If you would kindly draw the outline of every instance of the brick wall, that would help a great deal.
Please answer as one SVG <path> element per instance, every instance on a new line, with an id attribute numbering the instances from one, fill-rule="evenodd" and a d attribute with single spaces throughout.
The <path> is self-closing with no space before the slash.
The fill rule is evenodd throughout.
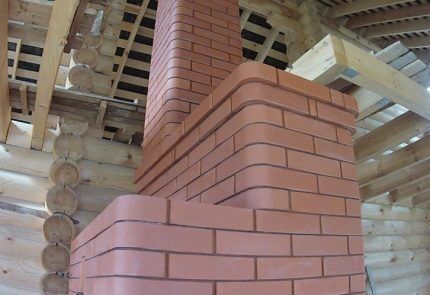
<path id="1" fill-rule="evenodd" d="M 293 75 L 259 63 L 247 63 L 242 65 L 210 95 L 180 126 L 171 136 L 160 142 L 157 148 L 144 154 L 144 161 L 136 174 L 138 193 L 159 197 L 251 208 L 281 209 L 305 212 L 356 216 L 359 211 L 359 195 L 356 180 L 351 134 L 354 130 L 356 106 L 353 98 Z M 315 202 L 322 206 L 314 206 Z"/>
<path id="2" fill-rule="evenodd" d="M 183 121 L 193 109 L 203 101 L 209 93 L 242 62 L 242 55 L 241 36 L 239 22 L 239 8 L 237 0 L 183 0 L 167 1 L 159 1 L 155 30 L 148 97 L 145 117 L 145 147 L 157 144 L 160 139 L 174 131 L 179 123 Z"/>
<path id="3" fill-rule="evenodd" d="M 170 295 L 174 294 L 207 295 L 267 294 L 274 295 L 364 294 L 363 254 L 360 220 L 332 215 L 316 215 L 267 210 L 256 210 L 169 200 L 142 196 L 125 196 L 117 199 L 87 228 L 72 242 L 70 294 L 82 292 L 86 295 L 100 294 L 107 295 L 125 294 L 130 295 Z"/>

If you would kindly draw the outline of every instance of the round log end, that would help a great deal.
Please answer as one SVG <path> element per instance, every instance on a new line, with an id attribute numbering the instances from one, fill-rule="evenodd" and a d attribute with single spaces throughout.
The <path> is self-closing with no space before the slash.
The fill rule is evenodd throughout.
<path id="1" fill-rule="evenodd" d="M 43 249 L 41 259 L 42 265 L 45 270 L 49 272 L 67 272 L 69 268 L 70 258 L 70 252 L 68 248 L 64 245 L 60 243 L 50 243 Z"/>
<path id="2" fill-rule="evenodd" d="M 46 295 L 68 295 L 68 291 L 69 285 L 68 279 L 65 274 L 61 274 L 54 272 L 49 272 L 42 276 L 40 283 L 40 290 L 41 294 Z"/>
<path id="3" fill-rule="evenodd" d="M 79 168 L 77 163 L 71 159 L 59 158 L 52 165 L 50 171 L 50 177 L 51 181 L 55 184 L 66 185 L 72 187 L 74 187 L 79 184 L 80 179 Z"/>
<path id="4" fill-rule="evenodd" d="M 70 245 L 72 240 L 75 236 L 76 231 L 75 226 L 71 218 L 63 214 L 59 213 L 55 213 L 47 218 L 44 223 L 43 228 L 43 233 L 46 240 L 51 243 L 61 243 L 65 245 Z"/>
<path id="5" fill-rule="evenodd" d="M 79 160 L 83 157 L 84 153 L 84 147 L 83 140 L 78 136 L 72 133 L 63 133 L 56 138 L 54 144 L 53 150 L 56 155 L 61 158 L 69 158 L 75 161 Z"/>
<path id="6" fill-rule="evenodd" d="M 93 71 L 88 67 L 84 65 L 80 64 L 81 65 L 77 65 L 70 69 L 68 76 L 69 81 L 72 86 L 76 89 L 78 90 L 87 91 L 91 90 L 93 86 Z"/>
<path id="7" fill-rule="evenodd" d="M 74 214 L 77 210 L 78 206 L 78 198 L 74 191 L 69 187 L 65 185 L 58 184 L 50 189 L 47 194 L 45 201 L 45 207 L 48 213 L 52 215 L 57 212 L 63 213 L 70 216 Z"/>

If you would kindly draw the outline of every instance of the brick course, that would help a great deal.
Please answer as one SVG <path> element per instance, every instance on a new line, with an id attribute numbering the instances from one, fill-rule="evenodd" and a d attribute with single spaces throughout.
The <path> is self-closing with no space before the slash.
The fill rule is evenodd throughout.
<path id="1" fill-rule="evenodd" d="M 120 196 L 86 228 L 72 243 L 70 278 L 70 295 L 81 291 L 88 295 L 106 294 L 111 295 L 126 294 L 130 295 L 155 294 L 169 295 L 174 294 L 206 295 L 265 294 L 317 295 L 322 294 L 355 294 L 364 290 L 364 268 L 362 256 L 352 244 L 359 244 L 358 236 L 351 237 L 334 235 L 309 234 L 305 231 L 293 235 L 286 225 L 294 222 L 294 218 L 302 218 L 300 214 L 267 210 L 256 210 L 181 201 L 176 201 L 138 195 Z M 135 213 L 129 217 L 121 214 L 125 208 L 153 208 Z M 295 214 L 284 221 L 280 231 L 277 224 L 284 214 Z M 312 219 L 319 220 L 318 215 L 309 215 Z M 190 216 L 198 212 L 201 216 Z"/>

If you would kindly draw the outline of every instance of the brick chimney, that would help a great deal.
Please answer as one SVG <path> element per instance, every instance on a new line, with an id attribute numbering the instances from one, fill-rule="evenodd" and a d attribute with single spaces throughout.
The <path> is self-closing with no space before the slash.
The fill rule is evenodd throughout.
<path id="1" fill-rule="evenodd" d="M 72 293 L 83 292 L 87 295 L 146 295 L 159 294 L 216 295 L 259 294 L 283 295 L 365 294 L 365 282 L 360 204 L 352 143 L 357 106 L 354 98 L 269 66 L 254 62 L 241 64 L 239 22 L 237 0 L 159 0 L 145 135 L 143 162 L 136 172 L 135 182 L 139 195 L 119 197 L 72 242 L 70 285 Z"/>
<path id="2" fill-rule="evenodd" d="M 149 88 L 146 112 L 144 146 L 148 146 L 152 141 L 155 145 L 164 137 L 172 133 L 177 127 L 213 90 L 223 80 L 242 62 L 242 49 L 238 0 L 163 0 L 158 2 L 157 19 L 155 27 L 152 57 L 149 82 Z"/>

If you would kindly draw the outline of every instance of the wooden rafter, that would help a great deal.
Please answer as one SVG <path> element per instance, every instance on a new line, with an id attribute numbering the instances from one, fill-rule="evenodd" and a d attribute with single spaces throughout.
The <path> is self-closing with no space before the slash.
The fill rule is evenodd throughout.
<path id="1" fill-rule="evenodd" d="M 354 147 L 356 155 L 356 161 L 359 162 L 364 161 L 381 154 L 386 151 L 395 147 L 404 142 L 406 142 L 413 137 L 426 132 L 430 127 L 430 121 L 412 112 L 406 112 L 406 113 L 398 117 L 356 140 Z"/>
<path id="2" fill-rule="evenodd" d="M 35 105 L 34 122 L 32 140 L 32 148 L 42 150 L 45 134 L 46 124 L 56 79 L 62 55 L 67 37 L 77 8 L 79 4 L 79 0 L 55 0 L 53 8 L 51 18 L 43 53 L 39 74 L 42 79 L 38 79 Z"/>
<path id="3" fill-rule="evenodd" d="M 407 47 L 412 49 L 419 48 L 430 48 L 430 36 L 426 36 L 428 37 L 416 37 L 400 39 L 401 42 Z"/>
<path id="4" fill-rule="evenodd" d="M 381 0 L 377 1 L 373 0 L 360 0 L 341 4 L 333 7 L 329 10 L 326 16 L 330 18 L 336 18 L 355 13 L 362 11 L 366 11 L 372 9 L 374 9 L 391 5 L 394 5 L 403 3 L 410 2 L 410 0 Z"/>
<path id="5" fill-rule="evenodd" d="M 271 30 L 269 35 L 267 36 L 265 41 L 255 60 L 256 61 L 260 62 L 264 62 L 264 61 L 271 49 L 275 41 L 279 34 L 279 30 L 278 29 L 273 27 Z"/>
<path id="6" fill-rule="evenodd" d="M 430 16 L 430 5 L 426 4 L 421 4 L 388 10 L 386 10 L 365 15 L 356 16 L 352 17 L 347 21 L 346 26 L 350 28 L 357 28 L 372 25 L 403 20 L 412 18 L 416 18 L 421 17 Z"/>
<path id="7" fill-rule="evenodd" d="M 89 2 L 89 0 L 80 0 L 80 2 L 75 14 L 67 39 L 67 42 L 64 49 L 64 52 L 69 53 L 70 53 L 71 49 L 74 48 L 76 49 L 76 42 L 77 34 L 81 25 L 83 18 L 85 14 L 85 11 Z"/>
<path id="8" fill-rule="evenodd" d="M 9 99 L 8 72 L 8 0 L 0 0 L 0 7 L 2 7 L 0 10 L 0 77 L 0 142 L 6 142 L 7 135 L 11 118 L 11 111 Z"/>
<path id="9" fill-rule="evenodd" d="M 368 28 L 365 32 L 363 36 L 367 38 L 377 38 L 385 36 L 394 35 L 415 33 L 424 32 L 430 31 L 430 19 L 419 19 L 421 20 L 416 20 L 399 22 L 387 24 L 378 25 L 373 27 Z"/>
<path id="10" fill-rule="evenodd" d="M 139 29 L 141 22 L 144 16 L 149 4 L 149 0 L 144 0 L 139 10 L 139 12 L 136 18 L 128 39 L 127 44 L 123 52 L 121 59 L 119 63 L 118 69 L 115 75 L 116 75 L 112 85 L 112 87 L 110 95 L 111 98 L 114 97 L 116 91 L 123 71 L 130 51 L 134 43 L 135 38 Z"/>
<path id="11" fill-rule="evenodd" d="M 418 84 L 413 80 L 365 51 L 339 38 L 329 35 L 320 42 L 293 64 L 292 73 L 306 78 L 313 81 L 326 85 L 340 78 L 347 80 L 351 83 L 369 90 L 405 107 L 427 119 L 430 119 L 430 93 L 423 87 Z"/>

